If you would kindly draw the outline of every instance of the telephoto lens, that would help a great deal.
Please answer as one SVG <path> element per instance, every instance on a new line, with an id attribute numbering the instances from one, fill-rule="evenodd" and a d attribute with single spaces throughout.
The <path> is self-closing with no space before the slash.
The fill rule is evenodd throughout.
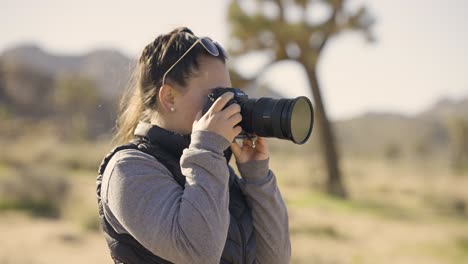
<path id="1" fill-rule="evenodd" d="M 312 105 L 310 101 L 307 97 L 303 96 L 291 99 L 277 99 L 262 97 L 257 99 L 249 98 L 241 89 L 233 88 L 217 87 L 212 90 L 209 95 L 203 109 L 203 115 L 207 111 L 218 97 L 227 92 L 233 92 L 234 96 L 226 105 L 226 107 L 234 103 L 240 104 L 241 110 L 242 120 L 240 124 L 243 130 L 240 134 L 244 136 L 250 134 L 265 137 L 270 137 L 289 140 L 297 144 L 304 144 L 309 138 L 312 131 L 314 118 L 314 113 Z"/>

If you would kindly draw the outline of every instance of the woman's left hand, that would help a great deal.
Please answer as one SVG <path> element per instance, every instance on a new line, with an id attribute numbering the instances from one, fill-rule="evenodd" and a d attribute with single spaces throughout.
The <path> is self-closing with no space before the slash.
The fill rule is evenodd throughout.
<path id="1" fill-rule="evenodd" d="M 269 158 L 269 151 L 267 143 L 265 139 L 257 136 L 256 141 L 249 139 L 244 139 L 240 147 L 235 141 L 231 145 L 231 149 L 236 159 L 236 162 L 240 164 L 249 162 L 250 161 L 261 160 L 265 160 Z"/>

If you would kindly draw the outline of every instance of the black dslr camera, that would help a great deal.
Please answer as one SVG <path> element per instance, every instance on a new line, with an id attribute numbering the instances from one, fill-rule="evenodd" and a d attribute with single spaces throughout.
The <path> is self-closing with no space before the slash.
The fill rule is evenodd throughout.
<path id="1" fill-rule="evenodd" d="M 233 92 L 234 96 L 226 105 L 226 107 L 234 103 L 240 104 L 241 110 L 242 120 L 240 124 L 243 130 L 239 137 L 245 137 L 251 135 L 256 135 L 264 137 L 272 137 L 290 140 L 297 144 L 302 144 L 307 141 L 312 131 L 314 117 L 312 104 L 307 97 L 302 96 L 292 99 L 276 99 L 264 97 L 256 99 L 249 99 L 247 95 L 241 90 L 237 88 L 231 88 L 217 87 L 212 90 L 209 95 L 203 109 L 203 114 L 205 114 L 218 97 L 227 92 Z"/>

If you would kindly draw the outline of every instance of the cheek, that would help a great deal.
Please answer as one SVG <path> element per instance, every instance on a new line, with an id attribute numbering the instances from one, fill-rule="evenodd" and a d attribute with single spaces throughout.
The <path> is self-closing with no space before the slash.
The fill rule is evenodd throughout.
<path id="1" fill-rule="evenodd" d="M 185 119 L 189 122 L 193 122 L 198 112 L 202 110 L 204 101 L 204 97 L 203 97 L 198 94 L 197 95 L 193 95 L 185 99 L 187 99 L 188 100 L 184 100 L 183 106 Z"/>
<path id="2" fill-rule="evenodd" d="M 208 89 L 204 90 L 203 87 L 209 87 L 207 86 L 196 85 L 192 85 L 188 87 L 189 91 L 181 96 L 177 103 L 179 108 L 181 109 L 178 115 L 178 120 L 184 124 L 182 124 L 186 132 L 191 131 L 192 125 L 198 113 L 202 110 L 204 105 L 206 102 L 209 91 Z"/>
<path id="3" fill-rule="evenodd" d="M 206 97 L 199 96 L 201 97 L 196 99 L 198 100 L 193 100 L 193 104 L 192 107 L 194 115 L 193 118 L 198 114 L 198 112 L 202 111 L 205 102 L 204 98 Z"/>
<path id="4" fill-rule="evenodd" d="M 189 122 L 193 122 L 194 121 L 199 110 L 198 111 L 198 107 L 195 107 L 195 104 L 191 104 L 193 105 L 190 105 L 190 108 L 187 114 L 187 118 Z"/>

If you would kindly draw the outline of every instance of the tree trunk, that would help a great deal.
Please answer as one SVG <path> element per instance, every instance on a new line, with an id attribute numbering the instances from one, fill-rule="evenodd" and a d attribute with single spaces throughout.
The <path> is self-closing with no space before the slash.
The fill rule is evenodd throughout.
<path id="1" fill-rule="evenodd" d="M 325 155 L 325 159 L 328 171 L 328 176 L 326 184 L 327 192 L 331 195 L 342 198 L 347 198 L 347 193 L 343 184 L 339 167 L 339 158 L 337 153 L 332 129 L 327 117 L 324 105 L 322 99 L 318 80 L 315 68 L 305 67 L 308 77 L 310 87 L 313 93 L 315 103 L 316 121 L 318 125 L 321 137 L 321 144 L 323 152 Z"/>

